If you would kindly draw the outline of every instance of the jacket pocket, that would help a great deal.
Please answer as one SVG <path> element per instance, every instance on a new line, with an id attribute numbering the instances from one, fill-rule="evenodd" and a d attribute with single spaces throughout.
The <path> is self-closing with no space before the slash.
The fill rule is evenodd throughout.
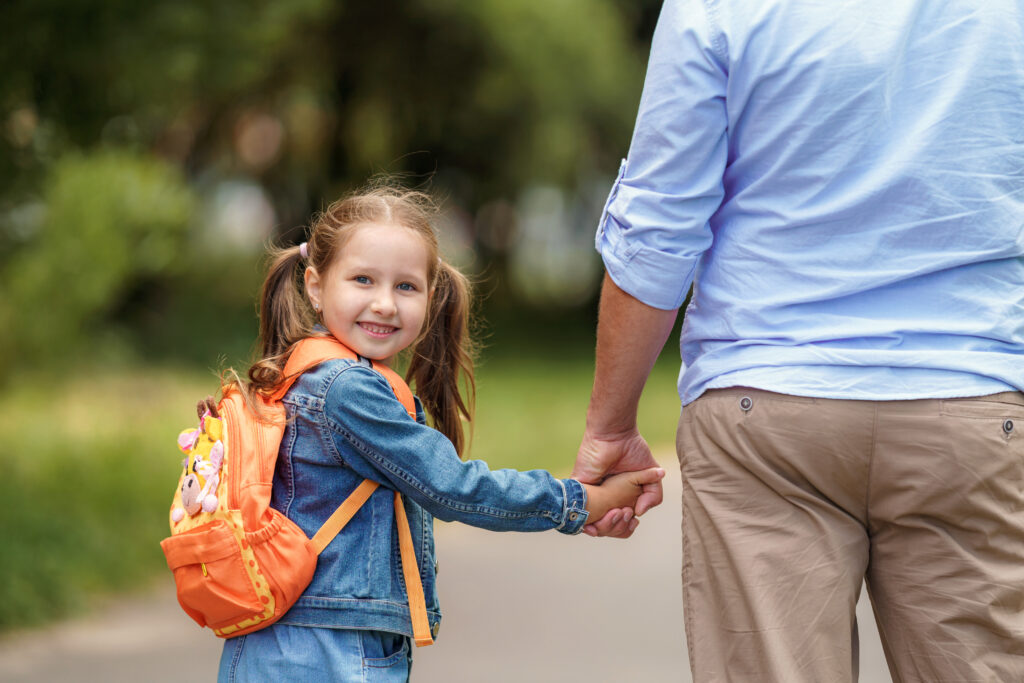
<path id="1" fill-rule="evenodd" d="M 187 614 L 202 626 L 217 627 L 238 622 L 254 615 L 262 614 L 264 608 L 257 595 L 244 565 L 239 544 L 230 526 L 224 520 L 216 520 L 194 530 L 167 538 L 161 544 L 176 583 L 178 601 Z"/>

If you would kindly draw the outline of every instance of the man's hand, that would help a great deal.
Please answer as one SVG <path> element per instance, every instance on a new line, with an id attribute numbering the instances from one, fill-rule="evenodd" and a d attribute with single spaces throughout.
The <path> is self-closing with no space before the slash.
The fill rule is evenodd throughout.
<path id="1" fill-rule="evenodd" d="M 578 454 L 572 477 L 584 483 L 597 484 L 608 474 L 646 469 L 657 465 L 646 442 L 637 430 L 633 429 L 625 434 L 597 436 L 588 431 L 584 435 Z M 661 480 L 643 486 L 643 491 L 637 501 L 635 509 L 626 508 L 610 510 L 604 517 L 585 527 L 584 532 L 592 536 L 609 536 L 628 539 L 639 523 L 637 517 L 661 503 L 663 498 Z"/>
<path id="2" fill-rule="evenodd" d="M 646 442 L 636 428 L 637 407 L 646 380 L 671 331 L 677 315 L 677 310 L 661 310 L 646 305 L 624 291 L 606 273 L 603 284 L 599 312 L 594 384 L 587 413 L 586 427 L 572 476 L 584 483 L 597 484 L 608 474 L 649 468 L 657 465 Z M 638 524 L 632 508 L 610 510 L 601 520 L 585 526 L 584 531 L 593 536 L 629 537 Z M 663 500 L 661 481 L 644 487 L 635 507 L 636 515 L 640 515 Z"/>

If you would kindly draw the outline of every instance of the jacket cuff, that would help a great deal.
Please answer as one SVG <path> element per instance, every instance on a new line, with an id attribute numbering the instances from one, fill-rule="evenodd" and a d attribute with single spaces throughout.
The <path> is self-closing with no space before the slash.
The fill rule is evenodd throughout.
<path id="1" fill-rule="evenodd" d="M 586 492 L 581 483 L 574 479 L 563 479 L 558 480 L 563 489 L 564 501 L 561 524 L 556 529 L 562 533 L 572 535 L 580 533 L 587 521 L 589 514 L 586 509 Z"/>

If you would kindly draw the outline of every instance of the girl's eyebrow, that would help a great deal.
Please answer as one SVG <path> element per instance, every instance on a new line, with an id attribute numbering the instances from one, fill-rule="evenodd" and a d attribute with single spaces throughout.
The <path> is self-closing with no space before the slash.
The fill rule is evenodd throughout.
<path id="1" fill-rule="evenodd" d="M 346 271 L 357 271 L 374 274 L 381 272 L 382 268 L 367 262 L 360 262 L 350 261 L 343 266 Z"/>
<path id="2" fill-rule="evenodd" d="M 401 281 L 407 281 L 416 284 L 425 284 L 427 279 L 422 277 L 411 275 L 405 275 L 398 278 Z"/>

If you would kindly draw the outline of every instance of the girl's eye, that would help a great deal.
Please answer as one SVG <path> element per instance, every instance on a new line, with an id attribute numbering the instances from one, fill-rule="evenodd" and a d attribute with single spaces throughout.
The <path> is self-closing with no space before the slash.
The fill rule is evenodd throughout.
<path id="1" fill-rule="evenodd" d="M 354 279 L 357 283 L 364 284 L 369 284 L 370 280 L 367 276 L 359 275 L 354 278 Z"/>
<path id="2" fill-rule="evenodd" d="M 402 283 L 398 285 L 398 289 L 405 291 L 416 291 L 415 286 L 410 283 Z"/>

